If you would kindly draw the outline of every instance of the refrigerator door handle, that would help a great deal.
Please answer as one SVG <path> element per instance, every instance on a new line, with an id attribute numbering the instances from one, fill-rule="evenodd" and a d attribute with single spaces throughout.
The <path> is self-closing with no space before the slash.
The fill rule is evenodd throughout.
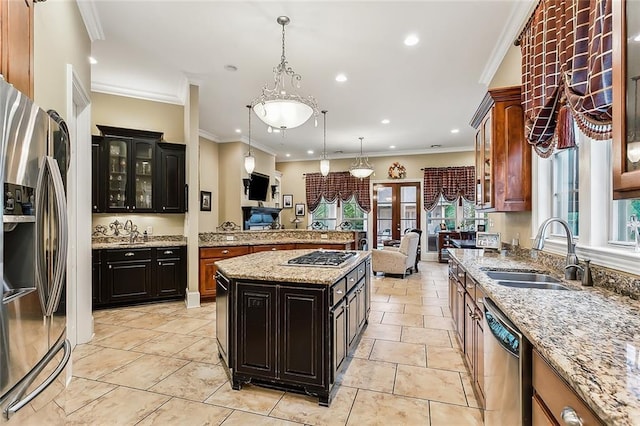
<path id="1" fill-rule="evenodd" d="M 47 190 L 46 186 L 47 182 L 47 164 L 46 157 L 41 159 L 36 186 L 35 212 L 36 230 L 35 271 L 36 286 L 40 300 L 42 312 L 45 313 L 48 300 L 49 288 L 44 284 L 48 282 L 44 254 L 44 224 L 45 217 L 44 213 Z"/>
<path id="2" fill-rule="evenodd" d="M 14 399 L 7 407 L 4 412 L 4 417 L 8 419 L 19 410 L 29 403 L 53 382 L 65 368 L 71 356 L 71 345 L 68 339 L 61 339 L 49 352 L 34 368 L 23 380 L 16 388 L 18 391 L 12 394 L 16 395 Z M 28 388 L 51 360 L 60 350 L 64 350 L 62 358 L 59 364 L 55 369 L 39 386 L 26 396 L 22 397 Z"/>
<path id="3" fill-rule="evenodd" d="M 55 204 L 57 212 L 57 241 L 58 245 L 56 253 L 56 261 L 53 280 L 45 313 L 47 316 L 52 315 L 57 310 L 60 300 L 65 281 L 64 280 L 67 264 L 66 264 L 68 245 L 68 234 L 67 211 L 65 192 L 60 170 L 57 161 L 52 157 L 47 156 L 48 167 L 54 188 L 55 196 Z"/>

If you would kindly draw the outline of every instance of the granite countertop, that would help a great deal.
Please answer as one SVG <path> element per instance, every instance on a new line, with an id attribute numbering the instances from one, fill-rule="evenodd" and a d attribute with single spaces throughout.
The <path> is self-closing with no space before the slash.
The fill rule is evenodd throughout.
<path id="1" fill-rule="evenodd" d="M 302 239 L 288 238 L 286 239 L 275 239 L 271 240 L 267 239 L 247 240 L 217 241 L 200 241 L 198 246 L 203 248 L 210 247 L 241 246 L 269 245 L 302 243 L 317 244 L 342 244 L 353 243 L 354 239 L 348 240 L 342 240 L 316 239 Z"/>
<path id="2" fill-rule="evenodd" d="M 459 261 L 466 271 L 477 280 L 487 295 L 511 320 L 536 348 L 606 424 L 625 425 L 640 425 L 640 302 L 598 287 L 582 287 L 578 281 L 562 281 L 565 285 L 576 291 L 567 291 L 513 288 L 499 285 L 485 274 L 486 269 L 539 271 L 549 273 L 559 278 L 561 271 L 550 271 L 543 266 L 531 260 L 484 254 L 479 250 L 450 250 L 451 255 Z"/>
<path id="3" fill-rule="evenodd" d="M 287 260 L 315 251 L 311 249 L 306 250 L 266 251 L 227 259 L 214 262 L 220 271 L 229 278 L 300 283 L 305 283 L 331 285 L 351 271 L 361 261 L 371 256 L 371 251 L 357 251 L 355 257 L 343 267 L 339 268 L 330 267 L 294 266 L 287 265 Z"/>
<path id="4" fill-rule="evenodd" d="M 141 236 L 137 243 L 129 244 L 129 237 L 100 237 L 92 239 L 92 249 L 125 249 L 136 248 L 159 247 L 171 247 L 186 246 L 187 242 L 185 238 L 180 236 L 181 237 L 170 236 L 164 237 L 161 236 L 157 237 L 150 237 L 148 242 L 143 242 Z"/>

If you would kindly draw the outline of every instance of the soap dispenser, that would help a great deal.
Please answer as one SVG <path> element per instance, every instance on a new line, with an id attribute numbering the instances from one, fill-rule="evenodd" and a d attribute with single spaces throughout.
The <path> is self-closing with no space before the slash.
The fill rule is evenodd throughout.
<path id="1" fill-rule="evenodd" d="M 584 261 L 585 263 L 584 270 L 582 278 L 582 285 L 585 286 L 593 286 L 593 282 L 592 273 L 590 267 L 590 260 L 586 259 Z"/>

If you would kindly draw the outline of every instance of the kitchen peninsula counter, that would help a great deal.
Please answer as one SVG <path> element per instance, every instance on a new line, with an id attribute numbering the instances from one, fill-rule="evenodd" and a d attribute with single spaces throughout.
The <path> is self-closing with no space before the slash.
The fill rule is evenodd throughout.
<path id="1" fill-rule="evenodd" d="M 354 251 L 354 256 L 339 267 L 324 267 L 288 265 L 288 260 L 310 253 L 316 250 L 288 250 L 260 252 L 218 261 L 216 276 L 216 336 L 219 354 L 230 377 L 233 389 L 240 390 L 243 384 L 249 383 L 306 394 L 318 397 L 320 405 L 329 405 L 335 380 L 343 367 L 348 353 L 356 347 L 359 337 L 367 322 L 370 308 L 370 251 Z"/>
<path id="2" fill-rule="evenodd" d="M 606 425 L 640 425 L 640 331 L 640 302 L 599 287 L 582 287 L 578 281 L 563 281 L 563 284 L 575 291 L 544 290 L 506 287 L 498 284 L 486 275 L 486 270 L 513 270 L 546 272 L 561 279 L 560 271 L 553 271 L 531 260 L 484 254 L 478 250 L 458 250 L 449 250 L 453 257 L 483 288 L 485 293 L 520 330 L 538 351 L 598 416 Z"/>
<path id="3" fill-rule="evenodd" d="M 220 247 L 242 245 L 252 246 L 261 245 L 273 245 L 298 244 L 345 244 L 353 245 L 356 241 L 356 236 L 360 231 L 311 230 L 310 230 L 255 230 L 251 231 L 236 231 L 214 232 L 201 233 L 199 236 L 199 245 L 201 248 L 206 247 Z"/>

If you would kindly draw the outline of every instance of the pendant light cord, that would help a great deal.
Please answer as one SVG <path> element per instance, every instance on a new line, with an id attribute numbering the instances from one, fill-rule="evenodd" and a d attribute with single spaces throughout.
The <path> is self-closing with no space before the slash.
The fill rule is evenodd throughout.
<path id="1" fill-rule="evenodd" d="M 246 105 L 246 106 L 248 109 L 249 116 L 248 119 L 249 126 L 248 131 L 249 147 L 248 154 L 250 157 L 251 153 L 251 105 Z"/>
<path id="2" fill-rule="evenodd" d="M 323 125 L 324 129 L 323 144 L 323 159 L 326 159 L 326 114 L 328 111 L 326 110 L 322 110 L 324 111 L 321 111 L 323 115 Z"/>

